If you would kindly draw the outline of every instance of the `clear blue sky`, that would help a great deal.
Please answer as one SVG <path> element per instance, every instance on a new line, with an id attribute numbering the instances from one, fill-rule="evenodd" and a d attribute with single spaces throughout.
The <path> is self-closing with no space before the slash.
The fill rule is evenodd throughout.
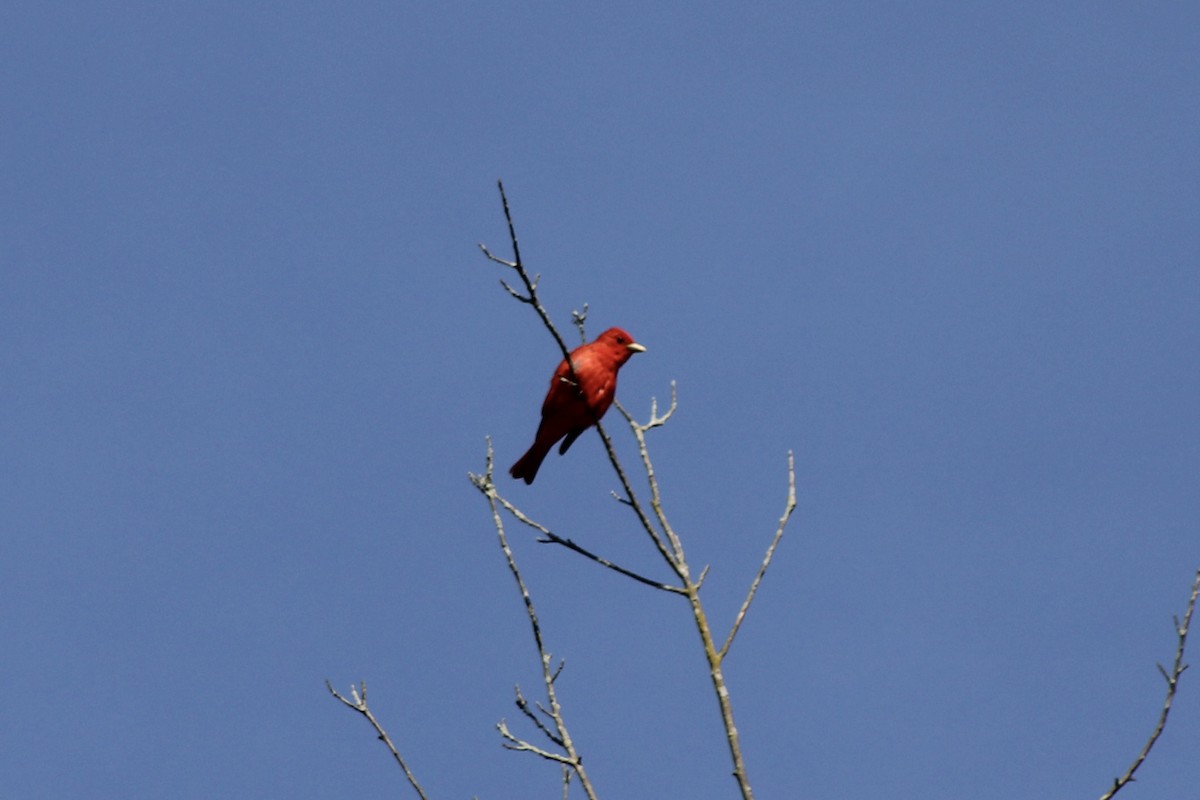
<path id="1" fill-rule="evenodd" d="M 651 441 L 668 508 L 695 564 L 712 564 L 704 596 L 718 628 L 730 622 L 784 505 L 786 451 L 795 450 L 800 508 L 726 667 L 751 777 L 760 798 L 1096 798 L 1142 747 L 1163 699 L 1155 664 L 1174 655 L 1172 627 L 1200 561 L 1200 55 L 1200 11 L 1186 3 L 310 4 L 9 4 L 0 14 L 0 680 L 0 794 L 14 798 L 398 797 L 408 789 L 363 722 L 326 696 L 322 681 L 369 681 L 374 706 L 433 797 L 557 797 L 555 769 L 500 747 L 494 723 L 517 720 L 510 687 L 537 691 L 537 671 L 522 610 L 483 502 L 465 476 L 481 469 L 488 434 L 504 468 L 528 446 L 557 351 L 528 309 L 509 300 L 475 243 L 507 250 L 495 179 L 506 180 L 526 259 L 559 323 L 586 301 L 593 333 L 621 324 L 649 348 L 623 371 L 619 397 L 641 416 L 678 381 L 680 411 Z M 554 653 L 568 660 L 560 688 L 572 731 L 603 797 L 734 797 L 717 716 L 685 605 L 511 531 Z M 564 458 L 550 457 L 535 485 L 501 484 L 531 515 L 628 566 L 666 577 L 620 505 L 597 438 L 589 433 Z M 1126 799 L 1193 797 L 1200 783 L 1200 672 L 1187 673 L 1167 732 Z M 632 447 L 614 414 L 609 426 L 626 456 Z"/>

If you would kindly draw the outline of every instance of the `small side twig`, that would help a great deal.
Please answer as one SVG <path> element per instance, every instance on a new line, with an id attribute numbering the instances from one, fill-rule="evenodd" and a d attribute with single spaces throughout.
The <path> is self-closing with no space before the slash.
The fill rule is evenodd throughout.
<path id="1" fill-rule="evenodd" d="M 1190 622 L 1200 591 L 1200 569 L 1195 576 L 1186 610 L 1181 624 L 1178 617 L 1173 617 L 1178 643 L 1172 668 L 1169 672 L 1160 664 L 1156 665 L 1167 683 L 1166 695 L 1156 726 L 1141 751 L 1124 774 L 1115 779 L 1111 789 L 1099 798 L 1102 800 L 1109 800 L 1126 785 L 1135 780 L 1135 773 L 1146 759 L 1165 728 L 1181 676 L 1188 667 L 1183 661 Z"/>
<path id="2" fill-rule="evenodd" d="M 326 679 L 326 686 L 333 697 L 341 702 L 347 707 L 359 713 L 365 717 L 376 731 L 378 737 L 389 749 L 394 759 L 403 771 L 408 781 L 419 797 L 423 800 L 428 800 L 427 796 L 387 733 L 372 712 L 367 703 L 367 689 L 365 681 L 361 681 L 358 687 L 352 684 L 350 689 L 351 699 L 347 698 L 334 689 L 332 682 Z"/>

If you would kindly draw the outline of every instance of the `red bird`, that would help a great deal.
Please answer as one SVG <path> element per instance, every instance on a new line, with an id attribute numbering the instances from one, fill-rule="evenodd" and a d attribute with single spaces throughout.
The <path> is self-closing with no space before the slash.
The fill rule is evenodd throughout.
<path id="1" fill-rule="evenodd" d="M 634 353 L 644 352 L 646 348 L 634 341 L 630 335 L 620 328 L 610 328 L 598 336 L 595 341 L 581 346 L 570 353 L 578 384 L 572 381 L 570 364 L 565 359 L 556 369 L 542 407 L 541 420 L 532 446 L 510 469 L 510 476 L 532 483 L 543 460 L 557 442 L 565 437 L 559 451 L 562 455 L 580 435 L 602 418 L 612 404 L 615 394 L 618 371 Z"/>

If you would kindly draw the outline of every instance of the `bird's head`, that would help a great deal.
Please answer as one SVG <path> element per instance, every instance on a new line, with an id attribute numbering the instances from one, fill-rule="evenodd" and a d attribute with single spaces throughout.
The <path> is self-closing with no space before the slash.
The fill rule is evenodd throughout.
<path id="1" fill-rule="evenodd" d="M 633 354 L 645 352 L 646 348 L 635 341 L 632 336 L 622 329 L 614 327 L 607 330 L 598 336 L 594 343 L 605 347 L 611 351 L 619 364 L 624 364 Z"/>

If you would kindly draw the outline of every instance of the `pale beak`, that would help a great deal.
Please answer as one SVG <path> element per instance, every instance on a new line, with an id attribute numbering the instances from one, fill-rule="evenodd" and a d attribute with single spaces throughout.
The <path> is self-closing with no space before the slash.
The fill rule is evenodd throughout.
<path id="1" fill-rule="evenodd" d="M 646 347 L 640 344 L 636 343 L 631 343 L 626 346 L 629 351 L 636 353 L 646 352 Z"/>

